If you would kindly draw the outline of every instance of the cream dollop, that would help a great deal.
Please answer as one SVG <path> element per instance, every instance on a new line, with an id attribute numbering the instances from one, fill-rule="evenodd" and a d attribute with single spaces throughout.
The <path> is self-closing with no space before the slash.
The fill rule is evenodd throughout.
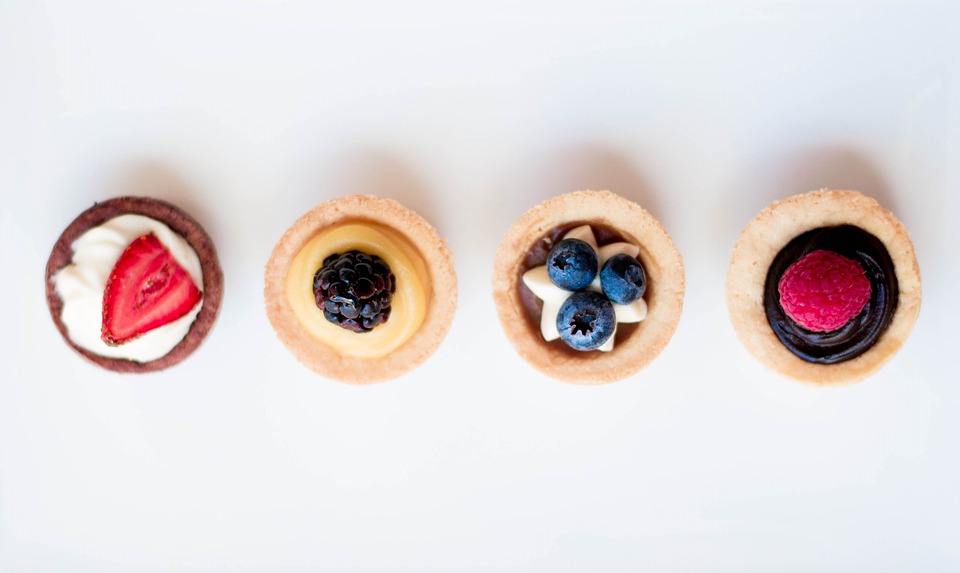
<path id="1" fill-rule="evenodd" d="M 202 300 L 187 314 L 175 321 L 152 330 L 133 340 L 118 346 L 107 345 L 101 338 L 102 310 L 103 296 L 107 281 L 119 257 L 134 239 L 152 232 L 164 244 L 176 261 L 185 269 L 199 289 L 203 289 L 202 265 L 197 254 L 185 239 L 157 220 L 140 215 L 129 214 L 118 216 L 86 231 L 74 242 L 72 263 L 55 274 L 54 280 L 58 294 L 63 302 L 61 320 L 66 327 L 69 339 L 85 350 L 105 357 L 145 362 L 157 359 L 167 354 L 185 337 L 202 306 Z"/>
<path id="2" fill-rule="evenodd" d="M 558 339 L 560 335 L 556 325 L 557 316 L 564 301 L 574 293 L 558 287 L 550 280 L 546 265 L 528 270 L 522 277 L 524 283 L 543 303 L 541 315 L 541 334 L 547 342 Z M 638 246 L 623 242 L 612 243 L 602 247 L 598 246 L 593 231 L 588 224 L 573 229 L 564 235 L 563 239 L 580 239 L 589 244 L 597 254 L 598 264 L 598 271 L 592 282 L 585 290 L 602 293 L 599 273 L 607 259 L 619 254 L 625 254 L 636 258 L 640 250 Z M 642 297 L 632 303 L 625 305 L 613 303 L 617 323 L 635 323 L 645 319 L 647 312 L 647 305 Z M 598 350 L 608 352 L 613 350 L 616 327 L 613 334 Z"/>

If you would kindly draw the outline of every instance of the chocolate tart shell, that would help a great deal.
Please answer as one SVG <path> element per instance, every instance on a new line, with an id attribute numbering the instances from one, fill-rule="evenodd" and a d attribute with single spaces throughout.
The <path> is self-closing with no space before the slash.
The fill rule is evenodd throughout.
<path id="1" fill-rule="evenodd" d="M 196 220 L 176 206 L 161 200 L 143 197 L 120 197 L 97 203 L 79 215 L 63 232 L 54 246 L 47 263 L 45 280 L 47 303 L 54 323 L 68 345 L 89 361 L 106 369 L 122 373 L 143 373 L 163 370 L 179 363 L 196 350 L 212 328 L 220 309 L 223 292 L 223 276 L 216 250 L 212 240 Z M 84 232 L 113 218 L 124 214 L 138 214 L 160 221 L 187 241 L 199 257 L 203 274 L 203 306 L 185 337 L 167 354 L 152 361 L 144 362 L 104 357 L 82 348 L 72 342 L 61 319 L 63 303 L 56 290 L 54 276 L 61 269 L 71 263 L 73 255 L 72 244 Z"/>

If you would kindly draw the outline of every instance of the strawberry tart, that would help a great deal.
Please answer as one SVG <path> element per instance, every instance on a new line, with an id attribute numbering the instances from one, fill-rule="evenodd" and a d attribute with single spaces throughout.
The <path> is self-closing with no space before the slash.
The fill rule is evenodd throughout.
<path id="1" fill-rule="evenodd" d="M 96 204 L 76 218 L 64 231 L 54 246 L 46 267 L 46 290 L 48 304 L 54 323 L 68 344 L 86 359 L 108 370 L 139 373 L 161 370 L 177 364 L 193 352 L 207 335 L 217 316 L 222 296 L 223 278 L 213 241 L 197 222 L 177 207 L 155 198 L 120 197 Z"/>

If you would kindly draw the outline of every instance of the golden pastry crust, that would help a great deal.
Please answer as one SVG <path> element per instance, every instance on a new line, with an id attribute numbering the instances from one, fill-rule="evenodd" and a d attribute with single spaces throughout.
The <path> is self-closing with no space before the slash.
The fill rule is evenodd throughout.
<path id="1" fill-rule="evenodd" d="M 905 228 L 895 216 L 872 199 L 856 191 L 841 191 L 822 189 L 776 201 L 761 211 L 743 230 L 732 253 L 726 284 L 727 305 L 731 321 L 740 340 L 751 354 L 762 363 L 781 374 L 802 381 L 820 384 L 844 384 L 861 380 L 881 367 L 897 352 L 911 332 L 919 312 L 921 300 L 921 279 L 913 245 Z M 894 264 L 899 291 L 898 302 L 892 321 L 873 347 L 856 358 L 833 364 L 810 363 L 796 356 L 778 340 L 768 322 L 763 304 L 763 292 L 768 270 L 774 258 L 793 238 L 809 230 L 846 224 L 857 226 L 873 235 L 884 244 Z"/>
<path id="2" fill-rule="evenodd" d="M 419 215 L 394 201 L 377 197 L 353 195 L 322 203 L 296 221 L 279 240 L 266 266 L 264 296 L 267 315 L 279 338 L 301 363 L 321 375 L 347 383 L 362 384 L 384 381 L 401 375 L 422 363 L 437 349 L 448 331 L 457 305 L 457 283 L 451 255 L 435 229 Z M 423 281 L 431 287 L 423 323 L 413 336 L 393 352 L 378 358 L 361 358 L 344 356 L 335 349 L 318 341 L 307 332 L 293 311 L 285 294 L 288 270 L 294 258 L 317 233 L 339 224 L 365 222 L 384 227 L 401 235 L 423 259 L 428 275 Z"/>
<path id="3" fill-rule="evenodd" d="M 496 253 L 492 283 L 494 300 L 503 329 L 521 357 L 541 372 L 562 381 L 579 384 L 602 384 L 624 379 L 648 365 L 666 346 L 676 329 L 682 309 L 685 284 L 684 268 L 681 256 L 667 232 L 654 217 L 635 203 L 608 191 L 577 191 L 552 198 L 534 207 L 521 216 L 506 233 Z M 526 253 L 551 230 L 573 223 L 601 225 L 621 233 L 624 240 L 640 246 L 639 259 L 644 267 L 648 282 L 645 298 L 648 305 L 648 316 L 635 328 L 618 332 L 614 350 L 610 352 L 580 352 L 570 349 L 561 341 L 546 342 L 539 331 L 539 317 L 528 316 L 520 300 L 521 279 Z"/>
<path id="4" fill-rule="evenodd" d="M 77 352 L 91 362 L 106 369 L 122 373 L 143 373 L 163 370 L 179 363 L 196 350 L 212 328 L 218 315 L 223 293 L 223 275 L 213 241 L 197 221 L 176 206 L 161 200 L 144 197 L 117 197 L 96 204 L 79 215 L 63 232 L 53 248 L 46 267 L 46 296 L 50 312 L 56 326 L 66 342 Z M 143 362 L 105 357 L 84 349 L 72 341 L 61 318 L 63 302 L 57 292 L 54 278 L 57 272 L 72 262 L 73 254 L 72 244 L 85 232 L 113 218 L 124 214 L 136 214 L 152 218 L 163 223 L 187 241 L 200 260 L 203 274 L 203 305 L 186 336 L 166 355 L 151 361 Z"/>

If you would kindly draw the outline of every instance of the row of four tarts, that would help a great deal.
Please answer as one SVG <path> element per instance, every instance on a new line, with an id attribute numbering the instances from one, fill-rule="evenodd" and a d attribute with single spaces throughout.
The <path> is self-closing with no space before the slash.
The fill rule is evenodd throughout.
<path id="1" fill-rule="evenodd" d="M 772 203 L 747 225 L 734 248 L 727 279 L 727 305 L 738 337 L 757 359 L 781 374 L 800 380 L 821 383 L 854 382 L 877 370 L 901 347 L 917 318 L 921 299 L 920 278 L 913 246 L 902 224 L 872 199 L 853 191 L 819 190 Z M 634 203 L 607 191 L 580 191 L 551 198 L 522 215 L 503 237 L 494 262 L 493 293 L 502 327 L 520 355 L 535 368 L 559 380 L 587 385 L 625 379 L 649 364 L 669 342 L 680 320 L 685 284 L 683 261 L 668 233 L 654 217 Z M 371 383 L 396 377 L 422 364 L 438 347 L 449 329 L 458 298 L 452 257 L 434 228 L 419 215 L 392 200 L 366 196 L 348 196 L 321 204 L 295 222 L 278 242 L 266 266 L 264 294 L 267 314 L 281 341 L 302 363 L 323 376 L 350 383 Z M 54 246 L 46 270 L 47 299 L 54 322 L 69 346 L 100 367 L 120 372 L 150 372 L 172 367 L 194 351 L 210 331 L 219 310 L 224 281 L 213 242 L 196 221 L 174 205 L 152 198 L 121 197 L 93 205 L 70 224 Z"/>

